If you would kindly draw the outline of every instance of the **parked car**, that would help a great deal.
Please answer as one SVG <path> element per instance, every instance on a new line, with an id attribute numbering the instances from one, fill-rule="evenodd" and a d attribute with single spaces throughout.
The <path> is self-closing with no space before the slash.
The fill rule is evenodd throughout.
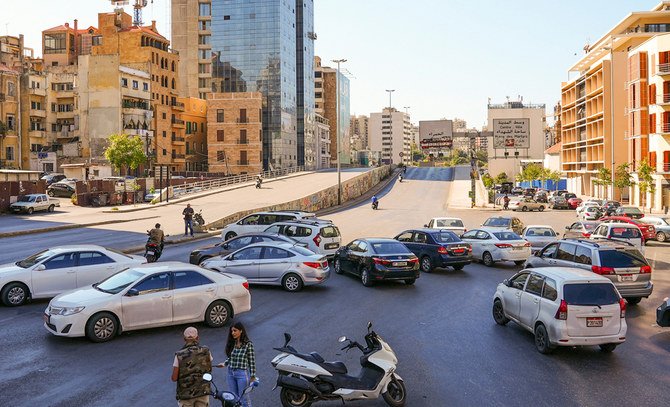
<path id="1" fill-rule="evenodd" d="M 611 216 L 607 217 L 603 217 L 598 220 L 602 223 L 629 223 L 637 226 L 642 232 L 645 240 L 654 240 L 656 237 L 656 231 L 654 226 L 643 222 L 641 220 L 628 217 L 620 216 Z"/>
<path id="2" fill-rule="evenodd" d="M 534 188 L 524 188 L 523 191 L 523 196 L 532 198 L 536 192 L 536 189 Z"/>
<path id="3" fill-rule="evenodd" d="M 552 193 L 552 197 L 557 196 L 564 196 L 564 195 L 569 193 L 569 191 L 567 190 L 556 190 Z"/>
<path id="4" fill-rule="evenodd" d="M 577 206 L 576 211 L 578 218 L 581 214 L 587 207 L 592 208 L 600 209 L 601 203 L 600 205 L 600 201 L 590 199 L 586 201 L 583 201 Z"/>
<path id="5" fill-rule="evenodd" d="M 507 217 L 495 216 L 487 219 L 481 226 L 488 228 L 493 229 L 493 228 L 503 230 L 508 229 L 513 231 L 518 234 L 519 234 L 523 231 L 524 225 L 522 221 L 516 217 Z"/>
<path id="6" fill-rule="evenodd" d="M 597 220 L 601 218 L 603 214 L 599 206 L 587 205 L 582 210 L 577 212 L 577 216 L 581 219 L 586 220 Z"/>
<path id="7" fill-rule="evenodd" d="M 570 209 L 575 209 L 583 202 L 582 199 L 575 197 L 573 197 L 568 199 L 568 203 L 570 207 Z"/>
<path id="8" fill-rule="evenodd" d="M 123 269 L 145 263 L 146 259 L 142 256 L 128 255 L 96 245 L 72 245 L 70 246 L 58 246 L 41 251 L 17 262 L 0 266 L 0 298 L 5 306 L 17 306 L 22 305 L 30 299 L 51 298 L 63 292 L 98 282 Z"/>
<path id="9" fill-rule="evenodd" d="M 627 243 L 611 240 L 604 240 L 564 239 L 548 245 L 533 256 L 529 257 L 526 263 L 526 268 L 551 267 L 577 267 L 607 277 L 613 282 L 623 297 L 631 304 L 638 304 L 643 297 L 649 297 L 653 291 L 653 284 L 651 280 L 652 268 L 639 250 Z"/>
<path id="10" fill-rule="evenodd" d="M 224 242 L 220 242 L 213 245 L 202 247 L 194 250 L 190 253 L 189 260 L 190 264 L 197 265 L 210 258 L 218 256 L 225 256 L 251 244 L 266 242 L 288 243 L 304 247 L 308 246 L 303 243 L 298 243 L 296 240 L 286 236 L 270 233 L 253 233 L 240 235 Z"/>
<path id="11" fill-rule="evenodd" d="M 471 230 L 467 232 L 462 236 L 462 240 L 472 246 L 472 255 L 473 259 L 481 260 L 484 265 L 491 267 L 498 261 L 512 261 L 517 265 L 522 265 L 531 254 L 531 243 L 523 239 L 511 230 L 502 230 L 495 228 L 481 228 Z"/>
<path id="12" fill-rule="evenodd" d="M 424 225 L 425 228 L 432 228 L 452 231 L 453 232 L 460 236 L 467 231 L 461 218 L 457 218 L 449 217 L 440 217 L 438 218 L 432 218 L 428 224 Z"/>
<path id="13" fill-rule="evenodd" d="M 57 196 L 64 197 L 71 197 L 75 192 L 75 188 L 71 185 L 67 183 L 61 182 L 55 182 L 47 187 L 47 194 L 51 197 Z"/>
<path id="14" fill-rule="evenodd" d="M 535 201 L 543 203 L 548 203 L 548 193 L 545 191 L 538 191 L 534 194 L 533 198 Z"/>
<path id="15" fill-rule="evenodd" d="M 159 190 L 155 192 L 149 192 L 145 194 L 144 199 L 145 202 L 150 202 L 157 198 L 159 198 L 160 194 Z"/>
<path id="16" fill-rule="evenodd" d="M 566 226 L 563 238 L 589 238 L 594 229 L 601 223 L 597 221 L 578 221 L 569 226 Z"/>
<path id="17" fill-rule="evenodd" d="M 537 210 L 538 211 L 544 211 L 546 204 L 537 201 L 531 198 L 525 197 L 527 198 L 522 198 L 518 200 L 512 200 L 509 204 L 509 208 L 514 211 L 522 211 L 524 212 Z"/>
<path id="18" fill-rule="evenodd" d="M 604 216 L 611 216 L 615 214 L 616 209 L 620 207 L 621 206 L 620 202 L 616 201 L 608 201 L 603 205 L 602 209 L 603 209 Z"/>
<path id="19" fill-rule="evenodd" d="M 341 243 L 341 237 L 339 229 L 330 220 L 323 220 L 314 218 L 282 222 L 278 222 L 264 230 L 265 233 L 274 233 L 287 236 L 297 241 L 305 244 L 308 249 L 315 253 L 329 257 L 333 257 Z"/>
<path id="20" fill-rule="evenodd" d="M 321 284 L 329 278 L 330 272 L 327 259 L 323 255 L 315 253 L 305 248 L 288 243 L 270 242 L 264 242 L 247 246 L 226 256 L 213 257 L 202 262 L 201 266 L 218 272 L 235 274 L 245 277 L 251 284 L 280 285 L 287 291 L 292 292 L 300 291 L 304 286 L 309 285 Z"/>
<path id="21" fill-rule="evenodd" d="M 451 231 L 443 229 L 413 229 L 404 231 L 394 238 L 402 243 L 413 253 L 419 258 L 421 271 L 429 273 L 438 268 L 452 267 L 456 270 L 462 270 L 464 266 L 472 263 L 472 249 L 470 244 L 463 242 L 457 234 Z"/>
<path id="22" fill-rule="evenodd" d="M 513 187 L 511 191 L 512 194 L 515 195 L 519 195 L 523 194 L 524 190 L 523 188 L 519 187 Z"/>
<path id="23" fill-rule="evenodd" d="M 644 239 L 642 233 L 638 227 L 629 223 L 601 223 L 593 232 L 590 237 L 592 239 L 610 239 L 620 241 L 627 242 L 642 252 L 644 244 Z"/>
<path id="24" fill-rule="evenodd" d="M 549 199 L 549 207 L 553 209 L 570 209 L 570 206 L 567 201 L 564 197 L 559 195 L 560 196 L 554 196 Z"/>
<path id="25" fill-rule="evenodd" d="M 67 177 L 63 174 L 57 173 L 52 173 L 48 174 L 45 174 L 45 175 L 41 177 L 41 179 L 46 181 L 47 186 L 60 181 L 66 178 Z"/>
<path id="26" fill-rule="evenodd" d="M 54 212 L 56 207 L 60 207 L 60 200 L 51 198 L 46 194 L 30 194 L 28 195 L 20 195 L 15 203 L 10 204 L 10 210 L 15 213 L 23 213 L 32 214 L 33 212 L 40 211 Z"/>
<path id="27" fill-rule="evenodd" d="M 131 267 L 89 287 L 62 294 L 52 299 L 44 313 L 44 327 L 51 333 L 58 336 L 77 337 L 85 336 L 95 343 L 109 341 L 120 332 L 197 322 L 203 322 L 212 327 L 223 327 L 231 318 L 251 309 L 251 303 L 247 280 L 238 276 L 213 272 L 200 267 L 178 262 L 161 262 Z"/>
<path id="28" fill-rule="evenodd" d="M 545 245 L 558 240 L 558 236 L 552 227 L 547 225 L 529 225 L 525 227 L 520 236 L 531 244 L 531 252 L 534 252 L 544 247 Z"/>
<path id="29" fill-rule="evenodd" d="M 614 216 L 622 216 L 637 219 L 644 217 L 644 213 L 638 208 L 633 206 L 620 206 L 614 211 Z"/>
<path id="30" fill-rule="evenodd" d="M 670 236 L 670 218 L 660 217 L 646 216 L 638 220 L 642 223 L 649 225 L 653 225 L 655 229 L 656 233 L 655 239 L 660 242 L 666 242 Z"/>
<path id="31" fill-rule="evenodd" d="M 409 285 L 414 284 L 416 279 L 420 277 L 419 266 L 419 259 L 403 244 L 393 239 L 377 238 L 365 238 L 355 240 L 338 250 L 333 261 L 333 267 L 336 274 L 349 273 L 360 277 L 362 284 L 367 287 L 371 287 L 377 281 L 397 280 L 403 281 Z"/>
<path id="32" fill-rule="evenodd" d="M 561 194 L 566 200 L 568 200 L 572 198 L 578 198 L 576 194 L 568 192 Z"/>
<path id="33" fill-rule="evenodd" d="M 228 240 L 238 235 L 249 233 L 262 232 L 274 223 L 279 222 L 310 218 L 314 218 L 316 214 L 302 211 L 268 211 L 254 213 L 246 216 L 237 222 L 226 225 L 222 230 L 221 237 L 223 241 Z"/>
<path id="34" fill-rule="evenodd" d="M 627 329 L 625 317 L 626 303 L 610 280 L 581 269 L 562 267 L 548 267 L 535 269 L 525 269 L 499 284 L 493 298 L 493 318 L 498 325 L 505 325 L 511 320 L 534 334 L 536 350 L 546 355 L 559 346 L 582 346 L 597 345 L 605 352 L 612 352 L 617 346 L 625 341 Z"/>
<path id="35" fill-rule="evenodd" d="M 657 323 L 660 327 L 670 327 L 670 300 L 667 296 L 661 304 L 657 309 L 656 313 L 658 318 L 656 319 Z"/>

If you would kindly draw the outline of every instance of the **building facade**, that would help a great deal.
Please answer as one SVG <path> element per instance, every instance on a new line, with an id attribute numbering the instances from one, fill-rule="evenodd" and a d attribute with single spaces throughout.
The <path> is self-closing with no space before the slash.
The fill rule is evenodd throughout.
<path id="1" fill-rule="evenodd" d="M 369 136 L 370 150 L 382 153 L 380 164 L 397 164 L 402 163 L 407 164 L 411 162 L 411 147 L 412 127 L 409 115 L 392 108 L 385 108 L 382 112 L 370 114 L 369 125 Z"/>
<path id="2" fill-rule="evenodd" d="M 184 106 L 184 111 L 181 116 L 185 123 L 185 137 L 186 171 L 208 171 L 207 136 L 207 102 L 203 99 L 192 97 L 178 99 L 177 103 Z"/>
<path id="3" fill-rule="evenodd" d="M 20 168 L 21 156 L 20 93 L 20 73 L 21 60 L 18 47 L 17 49 L 8 37 L 3 37 L 4 42 L 0 42 L 0 168 L 15 169 Z"/>
<path id="4" fill-rule="evenodd" d="M 330 168 L 331 158 L 330 145 L 331 141 L 330 136 L 330 127 L 327 119 L 320 115 L 316 114 L 315 119 L 316 124 L 315 133 L 318 144 L 316 151 L 316 156 L 315 161 L 317 164 L 317 169 L 323 169 Z"/>
<path id="5" fill-rule="evenodd" d="M 331 145 L 331 161 L 333 165 L 337 165 L 338 149 L 341 164 L 350 164 L 352 161 L 351 153 L 350 130 L 350 84 L 349 80 L 342 72 L 338 73 L 336 69 L 322 65 L 320 57 L 314 57 L 315 107 L 316 113 L 328 119 L 330 127 Z M 338 115 L 338 100 L 339 102 L 339 118 Z M 339 88 L 339 100 L 338 97 L 338 86 Z"/>

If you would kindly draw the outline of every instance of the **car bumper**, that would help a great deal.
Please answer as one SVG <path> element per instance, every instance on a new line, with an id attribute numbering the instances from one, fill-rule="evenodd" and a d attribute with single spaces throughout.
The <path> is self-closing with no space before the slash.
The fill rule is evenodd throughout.
<path id="1" fill-rule="evenodd" d="M 85 325 L 88 318 L 86 315 L 75 314 L 70 316 L 51 315 L 43 314 L 44 321 L 43 325 L 47 331 L 56 336 L 71 337 L 81 337 L 85 335 Z"/>
<path id="2" fill-rule="evenodd" d="M 318 271 L 309 274 L 305 274 L 302 276 L 304 285 L 315 285 L 320 284 L 324 282 L 330 278 L 330 269 L 322 271 Z"/>
<path id="3" fill-rule="evenodd" d="M 251 310 L 251 296 L 249 292 L 246 293 L 248 294 L 229 299 L 233 309 L 233 315 L 237 315 Z"/>
<path id="4" fill-rule="evenodd" d="M 200 254 L 196 255 L 191 254 L 189 257 L 189 262 L 190 264 L 199 265 L 200 263 L 201 256 Z"/>
<path id="5" fill-rule="evenodd" d="M 516 261 L 527 260 L 531 255 L 531 251 L 529 247 L 522 250 L 499 250 L 493 253 L 494 259 L 496 261 Z"/>
<path id="6" fill-rule="evenodd" d="M 551 343 L 558 346 L 581 346 L 598 345 L 611 343 L 615 343 L 617 344 L 625 342 L 626 336 L 626 330 L 624 329 L 615 335 L 603 336 L 585 337 L 555 336 L 556 340 L 551 339 Z"/>
<path id="7" fill-rule="evenodd" d="M 418 268 L 416 270 L 396 271 L 384 271 L 376 270 L 371 273 L 373 279 L 378 281 L 385 280 L 397 280 L 416 279 L 420 276 Z"/>
<path id="8" fill-rule="evenodd" d="M 650 280 L 646 286 L 642 287 L 617 287 L 622 297 L 626 298 L 635 297 L 641 297 L 648 298 L 652 294 L 653 290 L 653 284 Z"/>
<path id="9" fill-rule="evenodd" d="M 441 265 L 443 267 L 455 265 L 467 265 L 471 263 L 473 259 L 471 255 L 461 256 L 456 256 L 440 255 Z"/>

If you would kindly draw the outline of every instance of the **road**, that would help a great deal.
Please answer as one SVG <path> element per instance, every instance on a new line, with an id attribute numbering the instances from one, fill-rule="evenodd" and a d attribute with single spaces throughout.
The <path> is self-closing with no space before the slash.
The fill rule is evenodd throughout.
<path id="1" fill-rule="evenodd" d="M 498 283 L 519 269 L 512 264 L 499 264 L 491 269 L 475 263 L 458 272 L 447 270 L 422 275 L 414 286 L 388 282 L 368 289 L 352 276 L 334 275 L 326 284 L 292 294 L 273 287 L 252 287 L 252 311 L 235 318 L 246 325 L 257 352 L 258 372 L 263 384 L 251 395 L 255 406 L 278 406 L 278 391 L 271 392 L 276 376 L 269 362 L 283 341 L 283 331 L 293 334 L 292 345 L 303 352 L 318 351 L 327 359 L 343 360 L 354 375 L 359 371 L 357 350 L 339 356 L 338 336 L 344 335 L 361 340 L 368 320 L 374 322 L 375 330 L 390 343 L 400 360 L 397 372 L 404 378 L 409 392 L 408 406 L 554 406 L 669 405 L 670 331 L 654 325 L 654 308 L 670 290 L 668 246 L 650 245 L 646 253 L 654 262 L 655 295 L 628 309 L 627 320 L 629 326 L 627 342 L 610 354 L 601 353 L 597 347 L 559 349 L 548 357 L 535 351 L 532 335 L 512 323 L 504 327 L 496 326 L 491 317 L 491 298 Z M 93 344 L 84 339 L 55 338 L 41 327 L 41 315 L 48 302 L 40 301 L 18 308 L 0 308 L 0 346 L 7 351 L 0 353 L 0 405 L 24 406 L 88 406 L 173 405 L 174 385 L 169 379 L 174 351 L 180 349 L 182 326 L 126 333 L 106 344 Z M 406 228 L 423 225 L 433 216 L 448 215 L 460 216 L 471 229 L 496 212 L 472 210 L 451 210 L 446 206 L 449 190 L 450 169 L 408 169 L 406 180 L 381 194 L 380 210 L 372 212 L 367 203 L 327 217 L 339 225 L 345 243 L 359 236 L 394 236 Z M 517 214 L 526 224 L 541 223 L 563 228 L 574 220 L 574 211 Z M 210 329 L 200 323 L 201 342 L 211 347 L 216 362 L 223 360 L 226 329 Z M 208 242 L 202 241 L 168 247 L 164 260 L 186 260 L 189 251 Z M 384 406 L 383 400 L 350 403 L 354 406 Z M 215 370 L 214 379 L 225 387 L 224 371 Z M 328 406 L 342 405 L 334 402 L 317 404 Z"/>

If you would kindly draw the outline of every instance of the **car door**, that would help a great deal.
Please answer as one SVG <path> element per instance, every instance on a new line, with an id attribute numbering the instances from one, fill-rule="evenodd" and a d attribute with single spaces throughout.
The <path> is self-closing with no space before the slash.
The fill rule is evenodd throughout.
<path id="1" fill-rule="evenodd" d="M 354 240 L 346 246 L 346 248 L 341 253 L 339 257 L 341 270 L 347 272 L 351 272 L 353 268 L 352 261 L 354 258 L 351 253 L 358 249 L 359 240 Z"/>
<path id="2" fill-rule="evenodd" d="M 213 281 L 199 272 L 191 270 L 173 271 L 174 298 L 172 304 L 173 324 L 182 323 L 199 320 L 204 314 L 207 308 L 216 298 L 217 284 Z"/>
<path id="3" fill-rule="evenodd" d="M 576 222 L 574 223 L 568 227 L 566 227 L 566 229 L 563 235 L 563 238 L 568 238 L 581 237 L 582 224 L 580 222 Z"/>
<path id="4" fill-rule="evenodd" d="M 418 256 L 419 254 L 417 251 L 417 246 L 414 242 L 413 235 L 414 237 L 414 232 L 412 231 L 406 231 L 395 237 L 395 239 L 402 243 L 411 251 L 416 255 Z"/>
<path id="5" fill-rule="evenodd" d="M 360 275 L 360 272 L 364 266 L 368 265 L 368 260 L 372 253 L 372 249 L 368 243 L 364 241 L 360 241 L 354 255 L 354 259 L 352 262 L 352 271 L 355 273 Z"/>
<path id="6" fill-rule="evenodd" d="M 544 281 L 544 277 L 534 273 L 531 273 L 524 290 L 521 294 L 520 305 L 519 322 L 526 327 L 533 328 L 533 325 L 539 314 L 540 308 L 540 302 Z"/>
<path id="7" fill-rule="evenodd" d="M 280 282 L 282 277 L 286 271 L 290 268 L 291 264 L 290 259 L 291 255 L 286 249 L 269 246 L 264 246 L 260 259 L 258 261 L 258 281 L 267 283 Z"/>
<path id="8" fill-rule="evenodd" d="M 430 245 L 431 239 L 426 233 L 418 231 L 414 233 L 412 244 L 414 250 L 410 249 L 416 256 L 420 258 L 426 255 L 433 257 L 430 249 Z"/>
<path id="9" fill-rule="evenodd" d="M 222 271 L 229 273 L 236 274 L 245 277 L 250 282 L 254 282 L 258 281 L 259 273 L 259 261 L 261 257 L 263 245 L 244 248 L 230 255 L 224 263 L 225 267 Z"/>
<path id="10" fill-rule="evenodd" d="M 548 267 L 556 265 L 555 255 L 558 248 L 559 243 L 553 243 L 546 246 L 540 251 L 538 252 L 537 256 L 529 258 L 529 262 L 535 267 Z"/>
<path id="11" fill-rule="evenodd" d="M 591 235 L 591 238 L 606 238 L 608 234 L 609 226 L 604 224 L 599 226 L 598 226 Z"/>
<path id="12" fill-rule="evenodd" d="M 498 248 L 494 246 L 496 240 L 492 237 L 490 233 L 479 230 L 476 235 L 477 239 L 479 248 L 479 252 L 478 257 L 472 256 L 476 258 L 479 257 L 480 259 L 483 255 L 483 253 L 487 251 L 493 255 L 495 260 L 495 255 L 493 252 Z"/>
<path id="13" fill-rule="evenodd" d="M 509 282 L 508 288 L 504 289 L 502 297 L 504 309 L 507 315 L 517 320 L 519 316 L 520 302 L 522 293 L 530 273 L 528 272 L 521 272 L 511 278 Z"/>
<path id="14" fill-rule="evenodd" d="M 482 252 L 479 239 L 477 238 L 477 234 L 480 230 L 474 229 L 463 234 L 461 237 L 462 240 L 470 244 L 472 248 L 472 256 L 475 258 L 481 258 Z"/>
<path id="15" fill-rule="evenodd" d="M 575 244 L 566 242 L 559 242 L 559 246 L 554 257 L 555 261 L 555 265 L 561 267 L 574 267 L 576 263 L 574 259 L 576 248 L 577 247 Z"/>
<path id="16" fill-rule="evenodd" d="M 171 277 L 171 272 L 162 272 L 150 275 L 142 279 L 132 287 L 121 297 L 122 317 L 122 325 L 125 330 L 132 329 L 137 329 L 155 326 L 164 326 L 172 323 L 173 315 L 173 292 L 170 281 Z"/>
<path id="17" fill-rule="evenodd" d="M 76 260 L 77 252 L 67 252 L 55 256 L 42 263 L 43 267 L 39 265 L 33 268 L 32 275 L 32 295 L 35 297 L 52 297 L 65 291 L 77 288 L 76 273 Z"/>
<path id="18" fill-rule="evenodd" d="M 87 251 L 85 252 L 80 252 L 78 256 L 78 261 L 76 269 L 76 275 L 77 287 L 82 287 L 90 285 L 100 281 L 119 271 L 121 267 L 112 259 L 103 253 L 92 251 Z"/>

